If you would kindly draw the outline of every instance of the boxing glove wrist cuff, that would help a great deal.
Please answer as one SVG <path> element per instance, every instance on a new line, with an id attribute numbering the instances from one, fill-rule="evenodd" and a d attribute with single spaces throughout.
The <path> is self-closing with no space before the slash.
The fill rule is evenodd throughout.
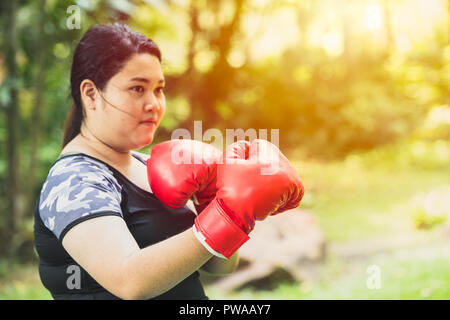
<path id="1" fill-rule="evenodd" d="M 228 259 L 247 241 L 249 240 L 249 236 L 231 219 L 220 205 L 216 197 L 202 212 L 195 220 L 194 229 L 193 227 L 194 233 L 199 241 L 203 244 L 208 251 L 219 257 Z"/>
<path id="2" fill-rule="evenodd" d="M 207 242 L 205 237 L 202 233 L 198 231 L 195 225 L 194 224 L 193 229 L 194 234 L 201 244 L 212 254 L 218 257 L 225 259 L 227 259 L 226 257 L 218 252 L 217 252 L 211 248 Z"/>

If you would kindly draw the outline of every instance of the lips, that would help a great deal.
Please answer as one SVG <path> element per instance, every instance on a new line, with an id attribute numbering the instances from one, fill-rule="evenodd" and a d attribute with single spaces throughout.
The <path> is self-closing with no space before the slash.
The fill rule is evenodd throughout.
<path id="1" fill-rule="evenodd" d="M 157 124 L 157 120 L 153 119 L 149 119 L 147 120 L 141 121 L 141 123 L 146 124 L 155 124 L 155 125 Z"/>

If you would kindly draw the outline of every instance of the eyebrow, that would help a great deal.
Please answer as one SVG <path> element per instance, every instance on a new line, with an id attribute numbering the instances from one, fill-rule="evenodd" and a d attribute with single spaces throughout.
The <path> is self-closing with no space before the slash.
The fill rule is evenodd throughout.
<path id="1" fill-rule="evenodd" d="M 150 82 L 147 78 L 139 77 L 134 77 L 129 80 L 131 81 L 137 81 L 146 83 L 150 83 Z M 163 79 L 161 79 L 157 82 L 160 83 L 165 83 L 165 80 Z"/>

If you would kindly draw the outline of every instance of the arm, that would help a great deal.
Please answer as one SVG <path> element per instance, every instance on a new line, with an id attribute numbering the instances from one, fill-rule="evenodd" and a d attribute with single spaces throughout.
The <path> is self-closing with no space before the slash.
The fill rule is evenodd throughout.
<path id="1" fill-rule="evenodd" d="M 220 276 L 229 274 L 235 271 L 238 265 L 239 261 L 239 255 L 238 251 L 232 255 L 228 260 L 214 256 L 201 267 L 200 270 L 201 271 L 211 275 L 215 275 Z"/>
<path id="2" fill-rule="evenodd" d="M 160 295 L 176 285 L 198 269 L 209 260 L 212 256 L 196 238 L 191 228 L 166 240 L 140 250 L 122 218 L 114 216 L 105 216 L 83 221 L 69 230 L 62 241 L 64 247 L 74 260 L 78 263 L 101 285 L 113 294 L 123 299 L 148 299 Z"/>
<path id="3" fill-rule="evenodd" d="M 235 271 L 239 263 L 239 253 L 237 252 L 228 259 L 228 260 L 220 258 L 214 256 L 201 267 L 199 271 L 212 275 L 217 275 L 217 276 L 229 274 Z M 186 205 L 190 209 L 194 212 L 196 212 L 196 209 L 192 201 L 188 201 Z M 198 213 L 195 214 L 198 215 Z"/>

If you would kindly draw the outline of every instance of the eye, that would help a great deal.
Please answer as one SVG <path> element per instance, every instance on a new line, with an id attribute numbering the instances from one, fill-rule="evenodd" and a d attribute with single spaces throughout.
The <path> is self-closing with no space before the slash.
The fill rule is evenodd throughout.
<path id="1" fill-rule="evenodd" d="M 144 91 L 144 87 L 142 86 L 134 86 L 130 88 L 130 90 L 138 93 L 143 93 Z"/>
<path id="2" fill-rule="evenodd" d="M 164 89 L 164 87 L 158 87 L 156 90 L 156 91 L 158 94 L 162 94 Z"/>

